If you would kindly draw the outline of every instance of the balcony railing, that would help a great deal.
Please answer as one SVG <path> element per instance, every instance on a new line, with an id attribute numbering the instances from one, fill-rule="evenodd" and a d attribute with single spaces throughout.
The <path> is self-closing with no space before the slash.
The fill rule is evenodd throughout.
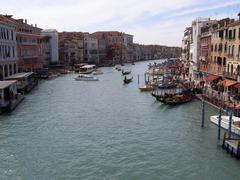
<path id="1" fill-rule="evenodd" d="M 236 74 L 235 74 L 228 72 L 224 72 L 224 77 L 225 77 L 237 80 L 238 75 Z"/>

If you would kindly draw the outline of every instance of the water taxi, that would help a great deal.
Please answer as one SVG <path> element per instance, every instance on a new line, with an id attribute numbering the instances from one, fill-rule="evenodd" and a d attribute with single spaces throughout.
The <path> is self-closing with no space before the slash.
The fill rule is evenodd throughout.
<path id="1" fill-rule="evenodd" d="M 80 81 L 98 81 L 98 78 L 95 78 L 95 77 L 83 74 L 79 74 L 75 79 L 75 80 Z"/>
<path id="2" fill-rule="evenodd" d="M 85 65 L 81 67 L 80 66 L 79 73 L 82 74 L 90 74 L 94 71 L 96 70 L 96 65 Z"/>

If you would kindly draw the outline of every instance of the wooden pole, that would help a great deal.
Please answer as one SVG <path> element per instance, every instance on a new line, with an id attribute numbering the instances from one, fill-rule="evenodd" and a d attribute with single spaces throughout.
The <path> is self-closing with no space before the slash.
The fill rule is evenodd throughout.
<path id="1" fill-rule="evenodd" d="M 139 73 L 138 75 L 138 87 L 140 82 L 139 81 L 140 81 L 139 77 Z"/>
<path id="2" fill-rule="evenodd" d="M 145 83 L 146 85 L 146 72 L 144 75 Z"/>
<path id="3" fill-rule="evenodd" d="M 232 110 L 230 111 L 229 122 L 228 135 L 229 138 L 231 138 L 231 134 L 232 120 Z"/>
<path id="4" fill-rule="evenodd" d="M 222 111 L 220 107 L 219 111 L 219 115 L 218 124 L 218 141 L 220 141 L 221 133 L 221 121 L 222 117 L 221 119 Z"/>
<path id="5" fill-rule="evenodd" d="M 201 127 L 204 128 L 205 114 L 205 103 L 203 99 L 202 102 L 202 118 Z"/>

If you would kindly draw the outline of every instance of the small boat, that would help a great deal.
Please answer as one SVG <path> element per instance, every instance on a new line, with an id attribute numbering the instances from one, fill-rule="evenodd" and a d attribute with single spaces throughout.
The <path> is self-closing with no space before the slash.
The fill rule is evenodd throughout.
<path id="1" fill-rule="evenodd" d="M 75 80 L 80 81 L 98 81 L 98 79 L 92 76 L 87 75 L 83 74 L 79 74 L 75 79 Z"/>
<path id="2" fill-rule="evenodd" d="M 128 79 L 125 75 L 124 81 L 123 79 L 124 84 L 130 84 L 128 83 L 132 82 L 133 78 L 134 77 L 132 77 Z"/>
<path id="3" fill-rule="evenodd" d="M 115 65 L 114 69 L 118 71 L 121 71 L 121 65 Z"/>
<path id="4" fill-rule="evenodd" d="M 154 87 L 150 85 L 145 85 L 141 87 L 139 87 L 139 90 L 143 92 L 152 91 L 154 90 Z"/>
<path id="5" fill-rule="evenodd" d="M 94 70 L 92 74 L 95 75 L 99 75 L 103 74 L 103 72 L 99 70 L 95 70 L 95 72 Z"/>
<path id="6" fill-rule="evenodd" d="M 131 71 L 126 71 L 122 70 L 122 75 L 127 75 L 131 73 Z"/>
<path id="7" fill-rule="evenodd" d="M 232 116 L 232 121 L 231 132 L 237 135 L 240 135 L 240 118 L 235 116 Z M 229 116 L 221 116 L 221 127 L 224 129 L 228 130 L 229 128 Z M 215 115 L 210 117 L 211 122 L 217 125 L 218 127 L 219 115 Z"/>

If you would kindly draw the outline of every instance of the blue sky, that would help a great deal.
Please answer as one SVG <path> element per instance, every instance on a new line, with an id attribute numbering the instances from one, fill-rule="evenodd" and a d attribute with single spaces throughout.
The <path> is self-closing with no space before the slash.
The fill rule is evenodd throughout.
<path id="1" fill-rule="evenodd" d="M 219 19 L 229 17 L 237 19 L 237 15 L 240 11 L 240 0 L 156 0 L 75 0 L 5 0 L 1 2 L 1 14 L 12 14 L 16 18 L 21 18 L 28 19 L 28 23 L 33 24 L 38 24 L 39 27 L 46 29 L 53 28 L 59 31 L 76 31 L 93 32 L 101 30 L 112 30 L 123 31 L 134 35 L 134 42 L 148 44 L 158 44 L 176 46 L 180 46 L 183 32 L 186 27 L 191 25 L 192 20 L 199 17 L 209 17 L 213 19 Z"/>

